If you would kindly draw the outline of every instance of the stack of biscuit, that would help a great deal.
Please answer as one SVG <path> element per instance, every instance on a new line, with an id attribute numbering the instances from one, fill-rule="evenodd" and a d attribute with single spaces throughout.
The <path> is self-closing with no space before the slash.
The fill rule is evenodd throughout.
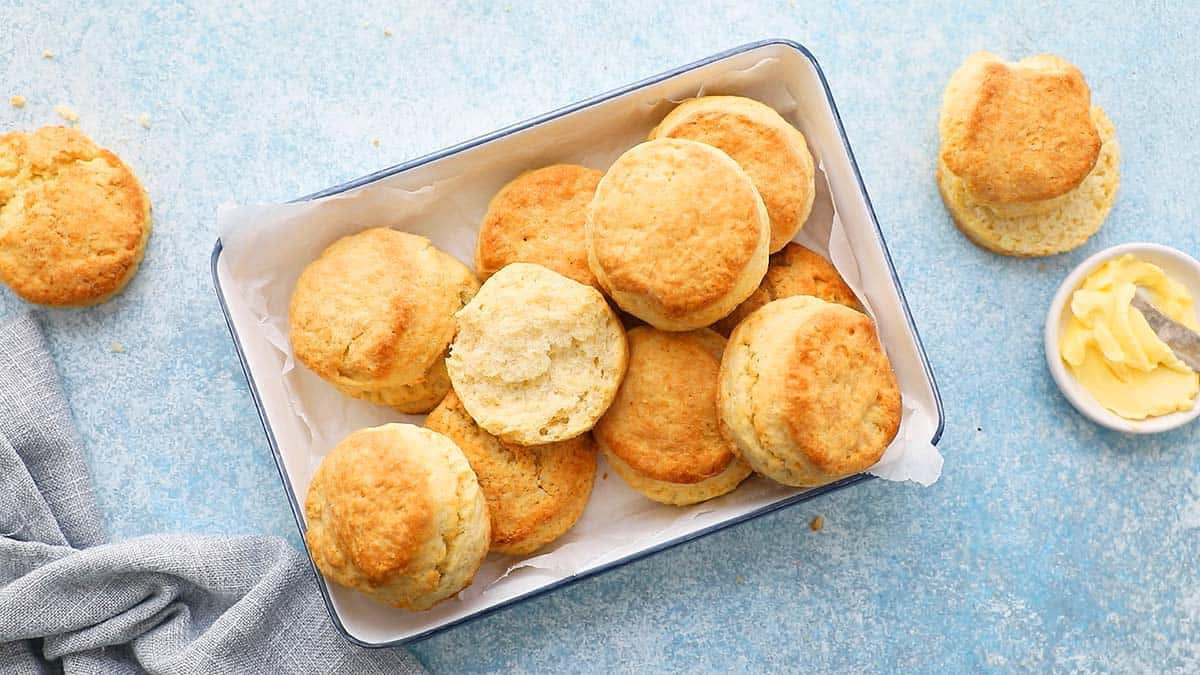
<path id="1" fill-rule="evenodd" d="M 1090 90 L 1078 68 L 1058 56 L 1040 55 L 1009 63 L 985 51 L 972 54 L 951 78 L 944 92 L 939 129 L 941 144 L 936 178 L 945 204 L 958 228 L 973 242 L 996 253 L 1020 257 L 1053 255 L 1078 248 L 1097 232 L 1114 204 L 1119 180 L 1118 164 L 1120 153 L 1113 125 L 1100 107 L 1092 106 Z"/>
<path id="2" fill-rule="evenodd" d="M 814 163 L 803 134 L 770 107 L 744 97 L 710 96 L 683 102 L 653 130 L 648 140 L 626 151 L 604 172 L 576 165 L 554 165 L 522 173 L 495 195 L 481 224 L 474 257 L 475 274 L 422 238 L 386 229 L 369 230 L 334 242 L 299 278 L 291 302 L 291 340 L 296 359 L 346 394 L 409 412 L 430 412 L 422 428 L 399 424 L 357 431 L 332 450 L 319 467 L 306 500 L 307 542 L 318 568 L 327 578 L 399 608 L 426 609 L 464 589 L 487 552 L 528 556 L 565 534 L 581 516 L 591 495 L 599 455 L 630 488 L 662 504 L 690 505 L 729 493 L 754 472 L 787 485 L 816 486 L 863 471 L 877 461 L 898 431 L 900 392 L 871 320 L 832 264 L 793 241 L 813 209 Z M 643 325 L 625 331 L 617 312 Z"/>

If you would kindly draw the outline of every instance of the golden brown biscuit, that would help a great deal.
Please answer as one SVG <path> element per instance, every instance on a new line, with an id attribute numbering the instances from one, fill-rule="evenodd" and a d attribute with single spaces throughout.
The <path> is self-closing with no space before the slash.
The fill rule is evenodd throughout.
<path id="1" fill-rule="evenodd" d="M 828 260 L 808 248 L 792 242 L 779 251 L 771 255 L 767 272 L 757 290 L 729 315 L 712 326 L 721 335 L 728 337 L 736 326 L 751 313 L 771 301 L 796 295 L 810 295 L 858 310 L 863 309 L 853 292 Z"/>
<path id="2" fill-rule="evenodd" d="M 533 446 L 522 446 L 503 441 L 480 428 L 470 416 L 455 393 L 451 390 L 442 402 L 426 418 L 425 427 L 449 437 L 463 451 L 476 475 L 486 500 L 491 521 L 491 550 L 501 554 L 526 555 L 553 541 L 570 529 L 582 514 L 591 493 L 597 463 L 595 445 L 589 433 L 566 441 Z"/>
<path id="3" fill-rule="evenodd" d="M 863 313 L 810 296 L 793 296 L 766 304 L 738 325 L 728 341 L 721 367 L 719 405 L 723 432 L 737 445 L 740 457 L 760 473 L 787 486 L 817 486 L 863 471 L 877 462 L 898 431 L 901 417 L 901 400 L 897 381 L 870 319 Z"/>
<path id="4" fill-rule="evenodd" d="M 1062 196 L 1032 205 L 1030 213 L 1020 214 L 1019 205 L 1009 205 L 1002 209 L 973 202 L 967 192 L 962 180 L 940 163 L 937 174 L 940 193 L 956 225 L 974 243 L 995 253 L 1019 257 L 1043 256 L 1066 252 L 1082 245 L 1099 230 L 1115 202 L 1120 180 L 1119 168 L 1120 150 L 1113 125 L 1100 108 L 1093 108 L 1093 114 L 1102 139 L 1100 158 L 1091 172 L 1078 187 Z"/>
<path id="5" fill-rule="evenodd" d="M 756 288 L 766 271 L 770 230 L 766 209 L 749 176 L 726 154 L 710 145 L 682 139 L 662 139 L 645 142 L 624 153 L 603 176 L 589 209 L 587 225 L 589 264 L 601 285 L 621 308 L 663 330 L 684 331 L 706 326 L 728 314 Z"/>
<path id="6" fill-rule="evenodd" d="M 752 99 L 735 96 L 705 96 L 681 102 L 651 133 L 649 138 L 682 138 L 706 143 L 724 151 L 746 171 L 760 194 L 770 217 L 771 231 L 769 250 L 773 252 L 781 249 L 801 230 L 811 211 L 815 194 L 814 165 L 805 137 L 772 108 Z"/>
<path id="7" fill-rule="evenodd" d="M 586 211 L 603 173 L 583 166 L 562 164 L 525 172 L 502 188 L 492 199 L 480 228 L 475 255 L 476 271 L 482 282 L 508 263 L 527 262 L 539 264 L 581 283 L 600 288 L 587 263 L 585 228 Z"/>
<path id="8" fill-rule="evenodd" d="M 32 133 L 12 132 L 0 136 L 0 278 L 26 301 L 53 306 L 85 306 L 104 302 L 120 292 L 134 276 L 143 257 L 151 231 L 150 200 L 131 170 L 111 151 L 98 147 L 76 128 L 44 127 Z"/>
<path id="9" fill-rule="evenodd" d="M 630 486 L 650 498 L 666 504 L 687 505 L 729 493 L 751 473 L 751 467 L 737 458 L 735 445 L 720 433 L 717 410 L 717 385 L 724 339 L 709 329 L 674 334 L 643 325 L 628 332 L 630 359 L 626 375 L 613 403 L 593 431 L 598 445 L 612 467 Z"/>
<path id="10" fill-rule="evenodd" d="M 435 407 L 451 386 L 443 358 L 456 331 L 454 315 L 474 294 L 479 286 L 471 271 L 423 237 L 385 228 L 375 228 L 337 240 L 304 270 L 296 284 L 290 303 L 290 340 L 297 360 L 347 395 L 390 406 L 404 413 L 424 413 Z"/>
<path id="11" fill-rule="evenodd" d="M 306 527 L 305 540 L 317 568 L 328 580 L 360 591 L 375 600 L 406 609 L 425 610 L 467 588 L 487 552 L 490 528 L 484 497 L 465 456 L 451 440 L 432 431 L 408 424 L 390 424 L 356 431 L 336 446 L 323 460 L 312 479 L 305 502 Z"/>
<path id="12" fill-rule="evenodd" d="M 1019 257 L 1050 255 L 1079 247 L 1100 228 L 1114 202 L 1119 181 L 1118 163 L 1120 153 L 1113 126 L 1100 108 L 1090 106 L 1090 91 L 1079 70 L 1058 56 L 1042 55 L 1011 63 L 985 52 L 974 53 L 953 75 L 944 92 L 940 123 L 941 144 L 937 173 L 940 193 L 957 226 L 975 243 L 994 252 Z"/>
<path id="13" fill-rule="evenodd" d="M 507 441 L 523 445 L 536 445 L 570 439 L 589 431 L 611 403 L 626 367 L 627 353 L 624 329 L 600 292 L 534 263 L 511 263 L 488 279 L 473 300 L 457 313 L 458 331 L 446 363 L 454 389 L 473 419 L 485 430 Z"/>
<path id="14" fill-rule="evenodd" d="M 971 55 L 950 80 L 944 94 L 940 126 L 941 142 L 940 159 L 960 179 L 974 202 L 993 205 L 1024 204 L 1052 199 L 1075 189 L 1094 168 L 1102 143 L 1091 113 L 1090 91 L 1080 71 L 1067 61 L 1053 55 L 1040 55 L 1009 64 L 992 54 L 981 52 Z"/>

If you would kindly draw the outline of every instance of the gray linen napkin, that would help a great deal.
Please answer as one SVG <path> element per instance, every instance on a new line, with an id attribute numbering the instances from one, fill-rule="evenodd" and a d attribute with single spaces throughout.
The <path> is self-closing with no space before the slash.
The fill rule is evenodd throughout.
<path id="1" fill-rule="evenodd" d="M 424 670 L 405 650 L 364 650 L 344 640 L 331 625 L 309 564 L 281 538 L 258 536 L 151 535 L 116 543 L 106 543 L 80 440 L 63 397 L 56 372 L 37 324 L 27 315 L 0 322 L 0 668 L 3 672 L 132 673 L 418 673 Z"/>

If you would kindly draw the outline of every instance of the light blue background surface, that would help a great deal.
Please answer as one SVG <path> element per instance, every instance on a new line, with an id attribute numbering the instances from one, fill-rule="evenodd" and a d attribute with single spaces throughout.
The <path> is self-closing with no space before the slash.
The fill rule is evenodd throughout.
<path id="1" fill-rule="evenodd" d="M 807 44 L 825 70 L 939 382 L 947 413 L 943 480 L 930 489 L 874 481 L 703 539 L 419 643 L 413 651 L 433 670 L 1025 670 L 1200 670 L 1200 426 L 1149 439 L 1104 432 L 1075 414 L 1056 391 L 1044 364 L 1041 340 L 1043 314 L 1060 279 L 1087 255 L 1119 241 L 1151 240 L 1200 254 L 1197 115 L 1200 111 L 1200 18 L 1181 4 L 1015 2 L 1007 9 L 958 3 L 810 6 L 800 3 L 665 4 L 657 9 L 591 3 L 375 7 L 378 3 L 256 3 L 259 8 L 196 8 L 165 1 L 113 9 L 56 1 L 18 4 L 0 0 L 0 94 L 27 96 L 23 110 L 0 104 L 0 132 L 58 122 L 51 105 L 65 102 L 80 111 L 79 127 L 132 164 L 152 196 L 156 228 L 141 272 L 126 293 L 107 305 L 89 310 L 39 311 L 89 451 L 103 509 L 115 537 L 160 531 L 272 533 L 299 540 L 212 289 L 208 269 L 217 203 L 287 200 L 745 42 L 781 36 Z M 960 60 L 978 48 L 1015 58 L 1049 50 L 1077 63 L 1116 126 L 1123 153 L 1119 201 L 1098 236 L 1071 254 L 1031 262 L 1002 258 L 974 248 L 949 223 L 935 188 L 936 121 L 942 85 Z M 3 289 L 0 314 L 24 307 Z M 816 513 L 826 517 L 822 533 L 807 530 Z M 152 117 L 149 131 L 134 121 L 141 111 Z"/>

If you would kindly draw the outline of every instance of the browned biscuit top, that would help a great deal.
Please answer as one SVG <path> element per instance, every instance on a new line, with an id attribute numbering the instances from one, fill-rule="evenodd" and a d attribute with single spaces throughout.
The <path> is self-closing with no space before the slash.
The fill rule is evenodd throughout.
<path id="1" fill-rule="evenodd" d="M 22 297 L 34 303 L 63 306 L 87 305 L 104 301 L 123 288 L 136 272 L 150 234 L 150 201 L 128 166 L 109 150 L 97 147 L 88 137 L 73 128 L 46 127 L 31 133 L 13 132 L 0 136 L 0 278 Z"/>
<path id="2" fill-rule="evenodd" d="M 628 332 L 630 355 L 629 366 L 616 398 L 593 430 L 601 444 L 644 477 L 672 483 L 695 483 L 714 477 L 726 469 L 736 456 L 733 444 L 721 435 L 718 424 L 717 385 L 724 339 L 708 329 L 679 333 L 662 331 L 643 325 Z"/>
<path id="3" fill-rule="evenodd" d="M 802 448 L 809 462 L 830 475 L 844 475 L 862 470 L 877 462 L 898 430 L 901 418 L 901 398 L 895 375 L 876 334 L 872 321 L 864 314 L 836 304 L 824 304 L 790 337 L 784 371 L 784 385 L 781 392 L 782 419 L 797 447 Z"/>
<path id="4" fill-rule="evenodd" d="M 421 381 L 446 351 L 456 332 L 454 314 L 478 290 L 478 283 L 467 268 L 423 237 L 385 228 L 376 228 L 338 239 L 304 270 L 297 282 L 290 304 L 290 338 L 296 357 L 312 371 L 334 382 L 407 384 Z"/>
<path id="5" fill-rule="evenodd" d="M 970 56 L 949 81 L 944 95 L 941 119 L 941 157 L 946 166 L 963 181 L 974 199 L 982 203 L 1000 205 L 1041 201 L 1061 196 L 1079 185 L 1096 164 L 1102 142 L 1091 114 L 1090 91 L 1079 69 L 1057 56 L 1041 55 L 1010 63 L 984 52 Z"/>
<path id="6" fill-rule="evenodd" d="M 664 317 L 681 318 L 721 301 L 736 290 L 745 271 L 764 247 L 764 234 L 770 231 L 764 206 L 748 176 L 722 151 L 701 143 L 678 139 L 661 139 L 640 144 L 622 155 L 604 175 L 590 208 L 588 223 L 594 270 L 607 290 L 640 295 Z"/>
<path id="7" fill-rule="evenodd" d="M 478 235 L 475 257 L 476 272 L 483 281 L 506 265 L 515 262 L 527 262 L 540 264 L 580 283 L 599 287 L 587 263 L 585 225 L 587 208 L 603 173 L 583 166 L 562 164 L 551 166 L 523 173 L 499 191 L 491 201 Z"/>
<path id="8" fill-rule="evenodd" d="M 453 440 L 464 453 L 476 475 L 487 502 L 492 524 L 492 549 L 502 553 L 521 554 L 531 552 L 556 538 L 572 526 L 584 509 L 591 491 L 597 462 L 594 442 L 588 433 L 569 440 L 539 445 L 523 446 L 501 440 L 479 427 L 470 416 L 455 393 L 451 390 L 442 402 L 428 416 L 424 426 Z"/>
<path id="9" fill-rule="evenodd" d="M 725 336 L 729 336 L 733 329 L 753 311 L 774 300 L 795 295 L 809 295 L 857 309 L 862 307 L 853 292 L 830 262 L 815 252 L 799 244 L 793 242 L 771 256 L 767 272 L 758 289 L 729 315 L 714 325 L 713 329 Z"/>
<path id="10" fill-rule="evenodd" d="M 394 577 L 426 562 L 419 558 L 437 528 L 434 516 L 439 507 L 432 503 L 429 491 L 429 470 L 420 457 L 405 451 L 402 437 L 375 430 L 362 430 L 347 437 L 323 461 L 313 478 L 306 500 L 306 512 L 310 522 L 307 538 L 310 550 L 324 563 L 322 570 L 358 574 L 374 586 L 382 585 Z"/>

